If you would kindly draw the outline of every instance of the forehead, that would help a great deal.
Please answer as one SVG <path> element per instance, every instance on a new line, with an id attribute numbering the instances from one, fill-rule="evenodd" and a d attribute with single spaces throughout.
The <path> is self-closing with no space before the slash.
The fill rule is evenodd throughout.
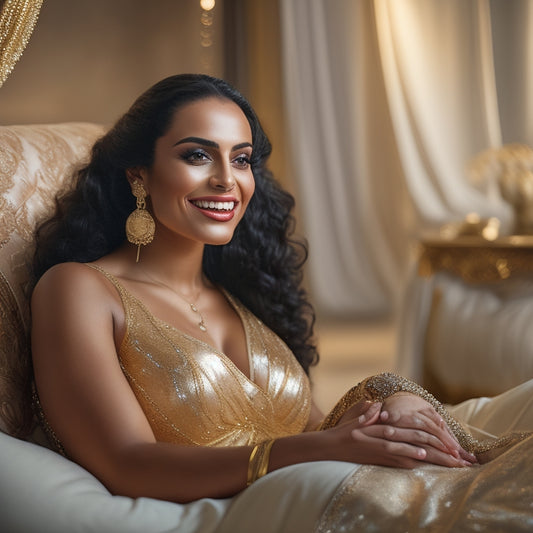
<path id="1" fill-rule="evenodd" d="M 204 99 L 191 102 L 179 108 L 174 114 L 170 127 L 165 136 L 177 137 L 196 136 L 211 139 L 219 139 L 226 138 L 232 141 L 245 142 L 252 142 L 252 132 L 247 118 L 239 106 L 231 100 L 217 97 L 209 97 Z"/>

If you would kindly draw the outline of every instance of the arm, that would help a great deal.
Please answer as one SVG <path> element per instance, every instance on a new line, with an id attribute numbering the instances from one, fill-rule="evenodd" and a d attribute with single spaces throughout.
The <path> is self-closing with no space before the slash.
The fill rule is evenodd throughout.
<path id="1" fill-rule="evenodd" d="M 53 268 L 45 275 L 36 288 L 32 300 L 33 326 L 32 337 L 35 377 L 42 405 L 47 417 L 70 457 L 93 473 L 114 493 L 134 497 L 145 496 L 186 503 L 202 497 L 228 497 L 245 488 L 251 446 L 221 448 L 191 447 L 158 442 L 119 365 L 116 349 L 124 333 L 123 310 L 117 294 L 96 272 L 78 264 L 64 264 Z M 417 463 L 425 453 L 422 448 L 401 442 L 392 442 L 385 437 L 388 426 L 377 424 L 379 408 L 368 414 L 364 421 L 353 420 L 327 431 L 319 432 L 314 431 L 276 440 L 272 450 L 269 471 L 295 463 L 320 460 L 342 460 L 409 467 Z M 359 428 L 369 431 L 355 446 L 352 432 Z"/>

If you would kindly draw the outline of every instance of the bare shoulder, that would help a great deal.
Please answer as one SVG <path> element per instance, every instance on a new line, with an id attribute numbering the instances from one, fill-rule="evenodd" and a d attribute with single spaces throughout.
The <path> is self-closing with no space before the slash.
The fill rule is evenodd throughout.
<path id="1" fill-rule="evenodd" d="M 65 295 L 87 296 L 94 295 L 102 295 L 110 292 L 104 277 L 100 273 L 84 264 L 72 262 L 58 264 L 50 268 L 40 279 L 36 285 L 32 295 L 32 300 L 38 299 L 43 296 L 55 295 L 56 298 Z"/>
<path id="2" fill-rule="evenodd" d="M 65 327 L 78 317 L 82 316 L 94 323 L 99 323 L 103 320 L 115 320 L 122 308 L 119 296 L 115 289 L 101 273 L 83 264 L 71 262 L 56 265 L 49 269 L 41 278 L 34 289 L 31 300 L 32 317 L 34 326 L 38 323 L 46 324 L 62 322 Z"/>

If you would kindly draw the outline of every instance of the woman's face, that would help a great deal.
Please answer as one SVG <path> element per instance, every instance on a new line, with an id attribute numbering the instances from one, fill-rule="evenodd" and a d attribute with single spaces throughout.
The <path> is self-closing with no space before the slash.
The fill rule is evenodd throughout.
<path id="1" fill-rule="evenodd" d="M 210 97 L 185 105 L 177 110 L 167 133 L 156 141 L 154 162 L 151 167 L 140 172 L 149 196 L 152 210 L 157 225 L 156 236 L 171 235 L 208 244 L 224 244 L 230 241 L 237 225 L 242 218 L 254 191 L 255 185 L 250 163 L 252 148 L 252 133 L 247 118 L 239 107 L 232 100 Z"/>

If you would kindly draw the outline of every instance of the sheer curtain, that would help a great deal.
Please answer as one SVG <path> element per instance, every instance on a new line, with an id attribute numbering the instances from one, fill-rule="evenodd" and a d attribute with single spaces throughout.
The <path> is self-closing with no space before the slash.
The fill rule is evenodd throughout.
<path id="1" fill-rule="evenodd" d="M 512 223 L 512 212 L 494 187 L 483 193 L 469 184 L 463 167 L 475 153 L 503 142 L 492 39 L 491 4 L 488 0 L 335 0 L 284 0 L 281 4 L 285 90 L 288 122 L 305 228 L 311 244 L 310 279 L 315 301 L 322 313 L 340 315 L 374 315 L 392 312 L 402 289 L 412 249 L 420 228 L 436 227 L 451 220 L 459 220 L 473 210 L 483 216 L 498 216 L 506 228 Z M 530 45 L 521 55 L 523 84 L 531 84 Z M 531 3 L 513 0 L 516 8 L 513 17 L 531 17 Z M 521 110 L 532 113 L 523 90 Z M 517 49 L 532 37 L 524 29 L 521 43 L 514 43 Z"/>

